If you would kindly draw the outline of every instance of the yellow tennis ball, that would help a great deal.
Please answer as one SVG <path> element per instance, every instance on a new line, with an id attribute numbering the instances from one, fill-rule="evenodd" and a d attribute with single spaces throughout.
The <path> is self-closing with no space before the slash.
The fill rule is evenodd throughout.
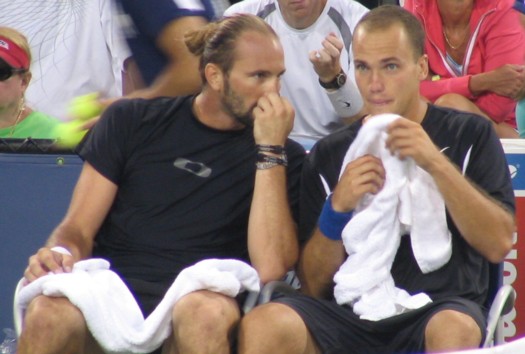
<path id="1" fill-rule="evenodd" d="M 74 98 L 70 103 L 69 108 L 69 113 L 70 117 L 74 120 L 80 120 L 84 121 L 94 117 L 100 115 L 102 111 L 102 105 L 98 101 L 98 93 L 95 92 Z"/>
<path id="2" fill-rule="evenodd" d="M 86 134 L 87 130 L 82 130 L 81 127 L 83 123 L 80 121 L 77 120 L 65 123 L 61 123 L 54 128 L 54 134 L 57 138 L 57 145 L 67 148 L 72 148 L 76 146 Z"/>

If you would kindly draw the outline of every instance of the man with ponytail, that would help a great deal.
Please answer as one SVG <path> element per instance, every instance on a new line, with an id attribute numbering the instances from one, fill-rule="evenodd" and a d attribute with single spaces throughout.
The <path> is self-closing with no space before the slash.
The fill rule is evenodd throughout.
<path id="1" fill-rule="evenodd" d="M 212 258 L 230 258 L 247 261 L 256 270 L 262 283 L 281 278 L 297 261 L 298 251 L 295 222 L 298 200 L 298 183 L 304 152 L 300 145 L 287 138 L 293 124 L 294 110 L 286 99 L 279 96 L 280 79 L 285 70 L 283 50 L 273 30 L 259 18 L 249 15 L 241 15 L 222 19 L 187 34 L 185 40 L 188 49 L 200 58 L 200 74 L 203 80 L 202 91 L 196 95 L 173 98 L 122 100 L 109 107 L 77 149 L 85 162 L 67 214 L 43 247 L 30 260 L 24 276 L 28 284 L 49 273 L 70 272 L 75 262 L 93 257 L 105 258 L 132 291 L 145 317 L 154 310 L 181 270 L 202 260 Z M 240 316 L 240 300 L 202 289 L 182 297 L 171 310 L 172 333 L 162 347 L 162 353 L 229 353 Z M 18 353 L 97 353 L 103 351 L 89 331 L 83 314 L 68 299 L 43 296 L 34 298 L 26 310 Z"/>

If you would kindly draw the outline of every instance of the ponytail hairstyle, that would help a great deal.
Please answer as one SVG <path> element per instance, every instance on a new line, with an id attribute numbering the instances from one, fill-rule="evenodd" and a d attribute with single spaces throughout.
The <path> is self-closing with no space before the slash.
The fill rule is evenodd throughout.
<path id="1" fill-rule="evenodd" d="M 257 32 L 267 36 L 278 38 L 273 29 L 263 20 L 255 15 L 245 14 L 238 14 L 233 16 L 225 17 L 217 21 L 208 23 L 208 24 L 196 30 L 191 31 L 185 34 L 184 39 L 186 45 L 190 52 L 195 55 L 200 57 L 199 69 L 203 84 L 206 83 L 204 69 L 209 62 L 218 65 L 227 76 L 233 66 L 237 39 L 244 33 L 250 31 Z"/>

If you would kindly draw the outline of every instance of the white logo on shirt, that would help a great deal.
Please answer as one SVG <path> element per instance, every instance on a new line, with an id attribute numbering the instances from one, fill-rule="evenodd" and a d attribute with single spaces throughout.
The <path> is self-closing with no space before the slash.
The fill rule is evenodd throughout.
<path id="1" fill-rule="evenodd" d="M 200 162 L 196 162 L 183 158 L 178 158 L 173 163 L 174 167 L 184 170 L 193 174 L 199 177 L 206 178 L 210 176 L 213 170 Z"/>

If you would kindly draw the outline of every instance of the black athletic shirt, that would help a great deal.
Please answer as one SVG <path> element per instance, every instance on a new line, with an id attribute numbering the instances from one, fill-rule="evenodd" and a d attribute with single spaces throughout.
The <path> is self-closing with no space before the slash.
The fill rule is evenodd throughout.
<path id="1" fill-rule="evenodd" d="M 124 278 L 131 278 L 154 282 L 170 283 L 182 269 L 204 258 L 231 258 L 248 260 L 247 245 L 247 225 L 254 184 L 256 155 L 252 129 L 233 131 L 214 130 L 200 123 L 193 114 L 191 108 L 193 96 L 175 98 L 122 100 L 109 107 L 94 128 L 79 146 L 79 154 L 101 174 L 118 185 L 118 193 L 109 213 L 97 235 L 93 256 L 106 258 L 111 262 L 112 268 Z M 289 140 L 286 145 L 289 160 L 288 181 L 289 198 L 293 211 L 297 217 L 300 173 L 304 154 L 301 145 Z"/>
<path id="2" fill-rule="evenodd" d="M 511 211 L 515 211 L 513 191 L 507 163 L 501 144 L 488 120 L 471 114 L 430 105 L 422 123 L 424 129 L 439 149 L 462 171 L 465 165 L 465 174 L 470 180 Z M 414 258 L 411 248 L 409 236 L 403 237 L 392 268 L 392 274 L 397 286 L 413 294 L 421 291 L 425 292 L 434 299 L 454 295 L 473 300 L 482 305 L 485 300 L 488 283 L 488 264 L 481 255 L 465 242 L 447 212 L 447 222 L 453 236 L 453 251 L 451 259 L 445 266 L 428 274 L 422 274 Z M 337 183 L 343 158 L 361 126 L 361 120 L 319 141 L 305 160 L 301 184 L 300 221 L 300 235 L 302 243 L 308 239 L 317 225 L 317 220 L 325 200 L 326 194 L 319 176 L 322 175 L 332 191 Z"/>

